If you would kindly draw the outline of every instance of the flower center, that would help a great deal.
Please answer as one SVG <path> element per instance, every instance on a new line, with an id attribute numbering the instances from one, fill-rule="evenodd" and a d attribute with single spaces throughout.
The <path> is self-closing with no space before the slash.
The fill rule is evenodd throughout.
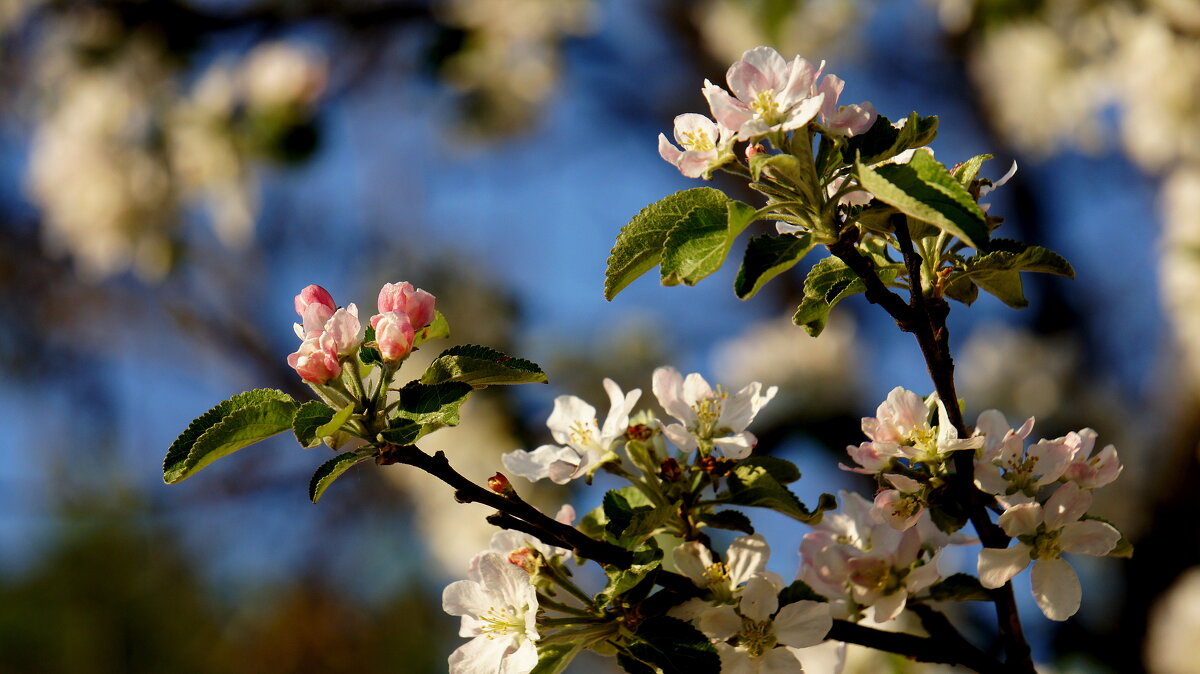
<path id="1" fill-rule="evenodd" d="M 1061 544 L 1058 539 L 1059 537 L 1059 530 L 1051 531 L 1040 531 L 1033 542 L 1031 554 L 1037 559 L 1054 559 L 1061 556 L 1062 550 Z"/>
<path id="2" fill-rule="evenodd" d="M 523 634 L 525 630 L 523 613 L 519 613 L 516 607 L 491 607 L 478 617 L 483 624 L 479 630 L 491 640 L 507 634 Z"/>
<path id="3" fill-rule="evenodd" d="M 594 418 L 591 422 L 580 421 L 576 421 L 571 425 L 569 430 L 571 443 L 579 445 L 592 445 L 596 444 L 595 435 L 598 422 Z"/>
<path id="4" fill-rule="evenodd" d="M 699 130 L 683 132 L 680 142 L 681 146 L 686 150 L 704 152 L 716 150 L 715 144 L 706 130 Z"/>
<path id="5" fill-rule="evenodd" d="M 750 108 L 766 123 L 772 126 L 783 121 L 783 115 L 781 114 L 780 105 L 775 95 L 776 93 L 774 89 L 764 89 L 755 93 L 754 98 L 750 103 Z"/>
<path id="6" fill-rule="evenodd" d="M 712 396 L 698 400 L 693 406 L 693 410 L 696 414 L 697 419 L 693 428 L 689 429 L 697 438 L 710 439 L 721 434 L 717 425 L 720 419 L 724 402 L 728 396 L 728 392 L 719 385 Z"/>
<path id="7" fill-rule="evenodd" d="M 745 648 L 751 657 L 760 657 L 766 652 L 777 645 L 777 640 L 773 633 L 771 620 L 760 622 L 753 621 L 748 618 L 742 617 L 742 629 L 738 633 L 738 644 Z"/>

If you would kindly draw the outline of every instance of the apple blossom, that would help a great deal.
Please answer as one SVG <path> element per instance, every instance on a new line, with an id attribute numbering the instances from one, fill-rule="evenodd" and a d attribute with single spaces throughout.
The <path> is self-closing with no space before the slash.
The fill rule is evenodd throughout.
<path id="1" fill-rule="evenodd" d="M 528 573 L 496 552 L 484 551 L 472 559 L 467 580 L 457 581 L 446 587 L 443 593 L 443 610 L 450 615 L 461 616 L 460 636 L 474 638 L 454 652 L 449 659 L 449 673 L 454 674 L 527 674 L 536 666 L 538 659 L 536 642 L 539 638 L 536 623 L 538 607 L 537 594 Z"/>
<path id="2" fill-rule="evenodd" d="M 804 599 L 779 607 L 778 585 L 760 573 L 749 578 L 737 607 L 725 605 L 713 607 L 700 614 L 698 622 L 700 630 L 714 642 L 721 660 L 721 672 L 733 674 L 749 674 L 803 671 L 793 650 L 816 645 L 824 641 L 833 624 L 828 604 Z"/>
<path id="3" fill-rule="evenodd" d="M 877 118 L 877 112 L 871 103 L 867 102 L 838 107 L 837 103 L 845 84 L 843 80 L 835 75 L 825 75 L 818 90 L 824 97 L 820 112 L 822 123 L 829 133 L 837 135 L 854 136 L 865 132 L 872 126 Z"/>
<path id="4" fill-rule="evenodd" d="M 1093 489 L 1107 485 L 1117 478 L 1124 468 L 1118 458 L 1116 448 L 1111 444 L 1092 456 L 1097 434 L 1092 428 L 1085 428 L 1077 432 L 1072 432 L 1060 439 L 1071 451 L 1071 460 L 1064 472 L 1064 477 L 1076 483 L 1082 488 Z"/>
<path id="5" fill-rule="evenodd" d="M 1031 577 L 1033 594 L 1037 603 L 1047 618 L 1057 621 L 1065 620 L 1077 612 L 1081 602 L 1081 588 L 1077 576 L 1071 566 L 1060 556 L 1065 552 L 1102 556 L 1110 553 L 1120 540 L 1120 534 L 1114 527 L 1101 521 L 1080 519 L 1091 505 L 1093 495 L 1072 482 L 1067 482 L 1058 488 L 1044 506 L 1035 502 L 1011 506 L 1000 516 L 998 523 L 1007 535 L 1017 539 L 1015 546 L 1005 549 L 983 548 L 978 559 L 978 571 L 981 584 L 987 588 L 999 588 L 1033 562 Z"/>
<path id="6" fill-rule="evenodd" d="M 312 284 L 304 288 L 294 299 L 295 310 L 302 320 L 301 324 L 295 324 L 295 332 L 302 340 L 311 332 L 324 330 L 325 323 L 329 320 L 337 309 L 336 304 L 328 291 L 319 285 Z"/>
<path id="7" fill-rule="evenodd" d="M 411 353 L 415 334 L 414 327 L 406 314 L 394 310 L 371 317 L 371 322 L 382 359 L 386 362 L 396 362 L 404 359 Z"/>
<path id="8" fill-rule="evenodd" d="M 925 506 L 926 486 L 917 480 L 900 474 L 886 473 L 882 475 L 894 488 L 880 491 L 875 497 L 874 506 L 883 516 L 890 526 L 899 530 L 905 530 L 915 525 Z"/>
<path id="9" fill-rule="evenodd" d="M 334 348 L 339 357 L 345 357 L 355 353 L 362 341 L 362 327 L 355 304 L 351 303 L 347 307 L 337 309 L 324 326 L 324 334 L 329 337 Z"/>
<path id="10" fill-rule="evenodd" d="M 684 451 L 700 450 L 705 454 L 713 448 L 718 448 L 727 459 L 742 459 L 749 455 L 757 441 L 754 435 L 745 430 L 757 414 L 777 393 L 779 387 L 773 386 L 763 392 L 761 383 L 753 382 L 732 395 L 719 386 L 714 390 L 699 373 L 691 373 L 684 379 L 673 367 L 660 367 L 654 371 L 652 379 L 653 391 L 661 406 L 679 422 L 663 426 L 663 433 L 671 442 Z"/>
<path id="11" fill-rule="evenodd" d="M 381 288 L 377 301 L 379 314 L 394 312 L 405 314 L 408 318 L 414 330 L 418 330 L 430 324 L 435 316 L 435 306 L 436 298 L 425 290 L 415 288 L 410 282 L 388 283 Z"/>
<path id="12" fill-rule="evenodd" d="M 824 67 L 824 61 L 818 67 L 798 56 L 789 64 L 774 48 L 760 46 L 745 52 L 741 60 L 734 63 L 727 72 L 727 82 L 734 95 L 706 81 L 703 92 L 718 123 L 736 132 L 738 140 L 749 140 L 773 132 L 785 132 L 804 127 L 819 113 L 825 96 L 815 91 L 816 84 Z"/>
<path id="13" fill-rule="evenodd" d="M 623 438 L 628 428 L 629 415 L 641 394 L 641 389 L 634 389 L 625 395 L 613 380 L 605 378 L 604 387 L 610 398 L 610 410 L 602 428 L 598 424 L 595 408 L 578 397 L 568 395 L 556 397 L 553 411 L 547 421 L 547 425 L 556 441 L 563 445 L 543 445 L 532 451 L 519 450 L 502 455 L 501 461 L 509 471 L 533 481 L 548 477 L 556 483 L 563 484 L 587 474 L 611 456 L 616 443 Z"/>
<path id="14" fill-rule="evenodd" d="M 339 360 L 336 346 L 330 336 L 323 332 L 315 332 L 312 336 L 305 338 L 297 351 L 289 355 L 287 359 L 288 364 L 300 375 L 303 380 L 315 384 L 324 384 L 331 379 L 340 376 L 342 368 Z"/>
<path id="15" fill-rule="evenodd" d="M 714 561 L 712 553 L 706 545 L 697 541 L 688 541 L 675 548 L 672 553 L 674 562 L 680 573 L 690 578 L 697 587 L 709 590 L 717 601 L 725 602 L 731 600 L 738 588 L 753 576 L 764 573 L 771 549 L 763 536 L 755 534 L 735 538 L 728 548 L 726 562 Z"/>
<path id="16" fill-rule="evenodd" d="M 674 138 L 678 146 L 672 144 L 664 134 L 659 133 L 658 148 L 661 157 L 678 168 L 683 175 L 692 178 L 706 176 L 714 169 L 733 158 L 731 148 L 734 140 L 731 131 L 700 114 L 686 113 L 677 116 L 674 121 Z"/>

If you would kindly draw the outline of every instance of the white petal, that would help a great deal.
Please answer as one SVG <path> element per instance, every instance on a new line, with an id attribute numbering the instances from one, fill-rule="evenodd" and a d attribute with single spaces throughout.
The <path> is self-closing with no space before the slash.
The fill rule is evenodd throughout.
<path id="1" fill-rule="evenodd" d="M 789 647 L 802 648 L 815 645 L 824 640 L 832 626 L 832 619 L 828 603 L 807 600 L 803 600 L 783 606 L 774 620 L 774 634 L 779 642 Z"/>
<path id="2" fill-rule="evenodd" d="M 1030 546 L 1018 542 L 1014 547 L 1005 549 L 985 548 L 980 551 L 977 567 L 980 583 L 986 588 L 999 588 L 1027 567 L 1031 561 L 1030 554 Z"/>
<path id="3" fill-rule="evenodd" d="M 873 605 L 873 613 L 872 620 L 876 623 L 884 623 L 894 619 L 902 612 L 906 604 L 907 596 L 907 591 L 900 590 L 881 597 Z"/>
<path id="4" fill-rule="evenodd" d="M 497 674 L 529 674 L 538 663 L 538 655 L 536 646 L 532 641 L 523 640 L 519 647 L 513 652 L 508 653 L 502 660 L 503 665 Z"/>
<path id="5" fill-rule="evenodd" d="M 1081 490 L 1079 486 L 1072 482 L 1067 482 L 1058 488 L 1052 496 L 1047 500 L 1044 510 L 1044 516 L 1047 529 L 1051 530 L 1062 528 L 1065 524 L 1077 521 L 1085 513 L 1092 503 L 1092 495 L 1090 491 Z"/>
<path id="6" fill-rule="evenodd" d="M 491 638 L 482 635 L 473 639 L 453 652 L 449 658 L 449 674 L 495 674 L 501 670 L 505 654 L 512 645 L 512 640 L 500 638 Z"/>
<path id="7" fill-rule="evenodd" d="M 601 444 L 605 445 L 602 449 L 610 449 L 607 445 L 627 431 L 630 413 L 642 394 L 640 389 L 633 389 L 626 396 L 612 379 L 606 378 L 603 383 L 610 400 L 610 409 L 601 432 Z"/>
<path id="8" fill-rule="evenodd" d="M 758 660 L 757 665 L 758 674 L 795 674 L 801 670 L 801 664 L 793 653 L 785 648 L 773 648 L 764 653 Z"/>
<path id="9" fill-rule="evenodd" d="M 728 566 L 731 584 L 735 587 L 747 581 L 753 576 L 764 570 L 770 554 L 770 548 L 765 538 L 761 534 L 737 537 L 730 545 L 728 549 Z"/>
<path id="10" fill-rule="evenodd" d="M 444 589 L 442 601 L 443 611 L 452 616 L 460 616 L 469 615 L 476 616 L 486 611 L 493 603 L 492 598 L 479 583 L 468 580 L 461 580 L 452 583 Z M 461 636 L 472 636 L 467 633 Z"/>
<path id="11" fill-rule="evenodd" d="M 1043 518 L 1043 510 L 1041 505 L 1036 503 L 1028 503 L 1008 508 L 998 519 L 998 524 L 1009 537 L 1016 537 L 1035 533 Z"/>
<path id="12" fill-rule="evenodd" d="M 682 387 L 682 401 L 693 409 L 699 401 L 709 399 L 715 396 L 714 392 L 710 384 L 698 373 L 690 373 L 684 379 Z"/>
<path id="13" fill-rule="evenodd" d="M 753 434 L 748 431 L 744 431 L 734 435 L 713 439 L 713 446 L 720 449 L 723 456 L 728 459 L 739 460 L 749 456 L 757 443 L 757 439 Z"/>
<path id="14" fill-rule="evenodd" d="M 766 622 L 778 609 L 778 590 L 768 579 L 760 574 L 749 579 L 745 586 L 739 605 L 739 610 L 742 615 L 755 622 Z"/>
<path id="15" fill-rule="evenodd" d="M 1081 600 L 1081 588 L 1076 574 L 1071 566 L 1062 558 L 1055 559 L 1042 559 L 1035 562 L 1031 574 L 1033 594 L 1037 603 L 1047 618 L 1057 621 L 1063 621 L 1075 614 L 1079 608 Z"/>
<path id="16" fill-rule="evenodd" d="M 664 366 L 655 369 L 652 378 L 652 391 L 665 411 L 672 416 L 687 426 L 695 422 L 695 415 L 688 404 L 681 399 L 682 385 L 682 378 L 679 372 L 673 368 Z"/>
<path id="17" fill-rule="evenodd" d="M 680 424 L 669 424 L 662 428 L 663 433 L 670 442 L 685 452 L 694 451 L 698 446 L 697 439 Z"/>
<path id="18" fill-rule="evenodd" d="M 698 623 L 699 628 L 706 636 L 716 641 L 725 641 L 737 634 L 742 625 L 742 620 L 733 606 L 724 605 L 709 609 L 701 614 Z"/>
<path id="19" fill-rule="evenodd" d="M 1117 529 L 1106 523 L 1094 520 L 1085 520 L 1067 524 L 1063 527 L 1059 536 L 1059 542 L 1064 552 L 1102 556 L 1108 554 L 1119 542 L 1121 534 Z"/>
<path id="20" fill-rule="evenodd" d="M 736 648 L 724 643 L 718 643 L 716 647 L 721 663 L 720 674 L 757 674 L 756 669 L 749 655 L 744 649 Z"/>
<path id="21" fill-rule="evenodd" d="M 547 421 L 547 425 L 556 441 L 562 444 L 573 443 L 573 432 L 576 426 L 581 425 L 595 435 L 599 433 L 596 427 L 596 412 L 594 407 L 576 396 L 566 395 L 555 398 L 553 411 Z"/>
<path id="22" fill-rule="evenodd" d="M 707 587 L 708 581 L 706 574 L 707 568 L 713 563 L 711 553 L 705 545 L 695 541 L 690 541 L 676 547 L 672 553 L 674 562 L 680 573 L 688 577 L 699 587 Z"/>
<path id="23" fill-rule="evenodd" d="M 554 445 L 544 445 L 531 452 L 522 450 L 518 450 L 501 455 L 502 464 L 509 472 L 532 481 L 536 481 L 548 477 L 547 471 L 550 464 L 557 460 L 565 448 Z"/>

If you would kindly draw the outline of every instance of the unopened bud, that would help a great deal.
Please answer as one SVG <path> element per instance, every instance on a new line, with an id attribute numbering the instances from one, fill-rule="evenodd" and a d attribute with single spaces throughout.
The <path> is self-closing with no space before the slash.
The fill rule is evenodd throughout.
<path id="1" fill-rule="evenodd" d="M 506 496 L 512 494 L 513 489 L 507 477 L 499 472 L 487 480 L 488 487 L 495 492 Z"/>
<path id="2" fill-rule="evenodd" d="M 757 144 L 753 145 L 748 145 L 745 150 L 745 156 L 747 160 L 758 154 L 765 152 L 765 147 L 761 144 Z"/>
<path id="3" fill-rule="evenodd" d="M 627 432 L 627 438 L 631 440 L 640 441 L 648 441 L 653 435 L 653 428 L 644 424 L 637 424 L 628 427 Z"/>
<path id="4" fill-rule="evenodd" d="M 509 554 L 508 559 L 509 563 L 519 567 L 531 574 L 536 572 L 538 564 L 537 554 L 531 549 L 527 547 L 523 547 L 513 551 Z"/>
<path id="5" fill-rule="evenodd" d="M 716 477 L 726 476 L 737 462 L 732 460 L 718 458 L 710 455 L 701 458 L 698 462 L 699 467 L 704 471 Z"/>
<path id="6" fill-rule="evenodd" d="M 660 470 L 658 474 L 664 481 L 671 482 L 677 482 L 683 479 L 683 473 L 677 460 L 673 458 L 668 458 L 662 462 Z"/>

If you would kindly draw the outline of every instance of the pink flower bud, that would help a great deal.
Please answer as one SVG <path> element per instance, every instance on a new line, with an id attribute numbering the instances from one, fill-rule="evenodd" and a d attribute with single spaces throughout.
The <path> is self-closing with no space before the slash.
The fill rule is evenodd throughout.
<path id="1" fill-rule="evenodd" d="M 324 325 L 338 309 L 330 293 L 322 287 L 314 284 L 308 286 L 295 296 L 294 303 L 295 310 L 302 320 L 302 324 L 298 324 L 296 332 L 303 340 L 309 333 L 324 330 Z"/>
<path id="2" fill-rule="evenodd" d="M 415 331 L 409 317 L 403 313 L 390 311 L 371 317 L 371 323 L 375 330 L 376 339 L 382 358 L 386 362 L 395 362 L 403 359 L 408 356 L 412 349 Z"/>
<path id="3" fill-rule="evenodd" d="M 500 494 L 507 494 L 512 492 L 512 488 L 510 483 L 506 476 L 498 472 L 487 480 L 488 487 L 493 491 Z"/>
<path id="4" fill-rule="evenodd" d="M 341 368 L 335 346 L 327 334 L 319 334 L 305 339 L 296 352 L 288 356 L 287 363 L 306 381 L 317 384 L 323 384 L 341 375 Z"/>
<path id="5" fill-rule="evenodd" d="M 322 327 L 331 341 L 338 356 L 345 357 L 355 352 L 362 340 L 362 326 L 359 319 L 356 306 L 352 303 L 345 308 L 337 309 Z"/>
<path id="6" fill-rule="evenodd" d="M 402 282 L 394 284 L 390 283 L 384 285 L 378 296 L 378 309 L 380 313 L 396 312 L 406 314 L 414 330 L 422 328 L 431 323 L 435 315 L 435 297 L 426 291 L 414 288 L 410 282 Z"/>

